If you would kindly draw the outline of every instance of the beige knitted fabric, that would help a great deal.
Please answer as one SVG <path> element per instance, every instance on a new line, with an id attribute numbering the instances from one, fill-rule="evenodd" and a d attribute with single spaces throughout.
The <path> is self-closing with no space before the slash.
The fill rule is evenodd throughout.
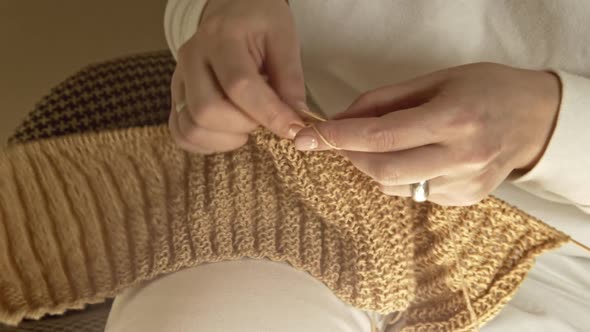
<path id="1" fill-rule="evenodd" d="M 71 136 L 12 146 L 0 154 L 0 321 L 14 325 L 26 317 L 35 318 L 102 301 L 137 283 L 159 275 L 202 263 L 251 257 L 285 261 L 322 281 L 342 300 L 360 308 L 385 313 L 403 310 L 406 323 L 403 331 L 465 331 L 492 318 L 514 293 L 539 253 L 554 248 L 567 241 L 568 237 L 496 198 L 489 198 L 474 207 L 446 208 L 383 195 L 371 181 L 338 155 L 331 153 L 304 153 L 296 151 L 290 141 L 278 139 L 266 131 L 257 131 L 246 146 L 234 152 L 209 156 L 189 155 L 174 146 L 164 126 Z"/>

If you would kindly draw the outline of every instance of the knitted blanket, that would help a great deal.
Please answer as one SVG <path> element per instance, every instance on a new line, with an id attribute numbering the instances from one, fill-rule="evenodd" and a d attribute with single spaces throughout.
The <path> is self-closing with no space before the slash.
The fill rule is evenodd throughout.
<path id="1" fill-rule="evenodd" d="M 24 318 L 36 318 L 97 302 L 116 295 L 124 289 L 163 274 L 204 263 L 246 257 L 284 261 L 320 280 L 344 301 L 362 309 L 385 313 L 402 311 L 406 322 L 403 331 L 463 331 L 482 324 L 494 316 L 516 291 L 538 254 L 557 247 L 568 240 L 567 236 L 493 196 L 471 207 L 443 207 L 382 195 L 374 183 L 343 158 L 331 152 L 297 152 L 290 141 L 278 139 L 267 131 L 257 131 L 246 146 L 234 152 L 207 156 L 191 155 L 176 148 L 165 127 L 159 126 L 70 136 L 11 146 L 0 155 L 0 321 L 14 325 Z"/>

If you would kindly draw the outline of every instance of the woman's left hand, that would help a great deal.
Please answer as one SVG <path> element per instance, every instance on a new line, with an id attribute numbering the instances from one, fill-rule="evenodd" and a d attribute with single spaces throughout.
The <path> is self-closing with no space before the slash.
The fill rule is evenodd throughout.
<path id="1" fill-rule="evenodd" d="M 548 72 L 519 69 L 491 63 L 478 63 L 443 70 L 409 81 L 377 89 L 363 94 L 346 111 L 330 121 L 317 124 L 317 128 L 330 144 L 326 144 L 311 127 L 298 132 L 294 145 L 301 150 L 326 150 L 335 145 L 358 168 L 379 183 L 384 193 L 397 196 L 410 196 L 410 184 L 429 179 L 430 195 L 428 200 L 443 205 L 472 205 L 483 199 L 515 170 L 525 171 L 533 167 L 542 155 L 551 135 L 558 112 L 560 100 L 560 83 L 557 76 Z"/>

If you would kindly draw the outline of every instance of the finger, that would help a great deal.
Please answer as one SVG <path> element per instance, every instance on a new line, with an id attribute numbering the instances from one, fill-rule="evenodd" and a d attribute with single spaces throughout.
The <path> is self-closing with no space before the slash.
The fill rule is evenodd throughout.
<path id="1" fill-rule="evenodd" d="M 236 105 L 241 108 L 244 112 L 258 123 L 282 137 L 293 138 L 298 130 L 302 128 L 303 123 L 297 114 L 277 96 L 259 73 L 256 65 L 243 42 L 239 41 L 230 41 L 223 44 L 222 48 L 210 57 L 212 68 L 226 96 Z"/>
<path id="2" fill-rule="evenodd" d="M 433 203 L 443 206 L 466 206 L 466 204 L 463 204 L 455 199 L 444 194 L 432 194 L 428 196 L 427 201 Z M 398 197 L 412 197 L 410 186 L 381 186 L 380 190 L 385 194 L 389 196 Z"/>
<path id="3" fill-rule="evenodd" d="M 460 193 L 466 196 L 476 196 L 487 195 L 493 191 L 508 177 L 511 172 L 510 169 L 499 169 L 498 167 L 491 166 L 476 172 L 451 174 L 432 180 L 432 188 L 431 192 L 437 194 L 446 194 L 450 195 Z"/>
<path id="4" fill-rule="evenodd" d="M 456 200 L 443 194 L 433 194 L 435 195 L 431 195 L 428 197 L 428 201 L 435 204 L 443 206 L 465 206 L 463 205 L 457 205 L 457 204 Z"/>
<path id="5" fill-rule="evenodd" d="M 412 197 L 411 190 L 409 185 L 405 185 L 403 186 L 381 186 L 380 189 L 383 193 L 389 196 L 396 197 Z M 465 206 L 465 204 L 461 204 L 461 202 L 455 199 L 444 194 L 430 194 L 427 199 L 427 201 L 443 206 Z"/>
<path id="6" fill-rule="evenodd" d="M 211 70 L 204 60 L 197 59 L 193 59 L 190 62 L 185 64 L 185 90 L 187 109 L 193 123 L 200 127 L 216 131 L 239 133 L 248 133 L 252 131 L 257 127 L 257 123 L 224 97 L 218 84 L 215 79 Z"/>
<path id="7" fill-rule="evenodd" d="M 336 115 L 333 119 L 355 118 L 362 117 L 378 117 L 391 112 L 398 110 L 417 107 L 429 101 L 437 93 L 437 88 L 446 78 L 445 71 L 440 71 L 403 82 L 380 88 L 362 94 L 343 112 Z"/>
<path id="8" fill-rule="evenodd" d="M 453 160 L 448 156 L 448 149 L 439 145 L 429 145 L 423 147 L 407 150 L 389 153 L 377 153 L 355 152 L 346 151 L 342 154 L 347 157 L 355 167 L 372 178 L 381 185 L 390 186 L 394 186 L 407 185 L 434 178 L 453 172 L 454 164 Z"/>
<path id="9" fill-rule="evenodd" d="M 298 111 L 302 109 L 308 111 L 309 109 L 306 104 L 306 96 L 299 44 L 294 28 L 293 31 L 280 31 L 272 32 L 267 43 L 267 52 L 268 56 L 266 68 L 270 84 L 282 100 L 292 108 Z"/>
<path id="10" fill-rule="evenodd" d="M 313 128 L 305 128 L 298 133 L 295 143 L 297 149 L 306 151 L 311 150 L 327 150 L 336 147 L 343 150 L 369 152 L 383 152 L 398 151 L 441 142 L 445 140 L 445 133 L 441 125 L 448 115 L 442 110 L 431 104 L 426 104 L 419 107 L 393 112 L 380 117 L 333 120 L 316 124 L 317 133 Z"/>
<path id="11" fill-rule="evenodd" d="M 174 111 L 179 103 L 184 103 L 184 86 L 182 83 L 182 75 L 178 65 L 171 79 L 171 106 L 172 108 L 169 117 L 168 126 L 172 137 L 178 146 L 184 150 L 193 153 L 199 153 L 203 154 L 210 153 L 211 151 L 187 142 L 180 131 L 178 123 L 178 112 Z"/>
<path id="12" fill-rule="evenodd" d="M 475 205 L 481 202 L 485 197 L 480 198 L 476 200 L 467 199 L 463 198 L 459 198 L 451 196 L 444 194 L 436 194 L 429 196 L 428 201 L 442 206 L 457 206 L 459 207 Z"/>
<path id="13" fill-rule="evenodd" d="M 471 205 L 467 203 L 472 201 L 472 196 L 476 191 L 465 188 L 475 187 L 470 181 L 471 179 L 466 180 L 462 178 L 452 177 L 447 177 L 443 176 L 428 181 L 429 193 L 428 201 L 435 201 L 441 205 Z M 381 191 L 386 195 L 400 197 L 412 197 L 411 185 L 379 185 Z"/>
<path id="14" fill-rule="evenodd" d="M 176 142 L 177 146 L 186 151 L 193 153 L 204 154 L 208 154 L 214 152 L 212 151 L 188 142 L 183 136 L 180 131 L 178 123 L 178 113 L 174 111 L 171 111 L 168 124 L 171 135 L 175 142 Z"/>
<path id="15" fill-rule="evenodd" d="M 438 204 L 448 206 L 467 206 L 476 204 L 490 195 L 506 178 L 510 174 L 509 170 L 493 168 L 489 168 L 476 173 L 447 176 L 442 176 L 429 181 L 429 190 L 431 194 L 430 200 Z"/>
<path id="16" fill-rule="evenodd" d="M 210 130 L 205 128 L 199 127 L 193 123 L 187 112 L 177 112 L 178 120 L 178 129 L 184 141 L 194 146 L 198 149 L 215 152 L 224 152 L 234 150 L 246 144 L 248 138 L 248 134 L 230 133 Z"/>
<path id="17" fill-rule="evenodd" d="M 485 170 L 475 174 L 458 174 L 450 176 L 442 176 L 429 180 L 429 194 L 428 201 L 445 206 L 467 206 L 476 204 L 487 197 L 499 186 L 510 173 L 506 171 L 498 173 L 492 170 Z M 380 185 L 381 192 L 391 196 L 411 197 L 411 190 L 409 185 L 397 186 L 388 186 Z"/>
<path id="18" fill-rule="evenodd" d="M 411 190 L 409 185 L 390 186 L 384 185 L 380 185 L 380 190 L 385 194 L 390 196 L 403 197 L 411 197 Z"/>

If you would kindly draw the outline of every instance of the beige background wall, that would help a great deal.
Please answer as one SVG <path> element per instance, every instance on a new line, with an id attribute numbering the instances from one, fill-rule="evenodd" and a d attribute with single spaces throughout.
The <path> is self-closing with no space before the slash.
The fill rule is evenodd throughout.
<path id="1" fill-rule="evenodd" d="M 86 64 L 132 53 L 166 48 L 162 24 L 166 0 L 54 0 L 50 1 L 32 0 L 0 0 L 0 145 L 2 145 L 11 131 L 31 108 L 38 99 L 48 92 L 51 87 Z"/>

